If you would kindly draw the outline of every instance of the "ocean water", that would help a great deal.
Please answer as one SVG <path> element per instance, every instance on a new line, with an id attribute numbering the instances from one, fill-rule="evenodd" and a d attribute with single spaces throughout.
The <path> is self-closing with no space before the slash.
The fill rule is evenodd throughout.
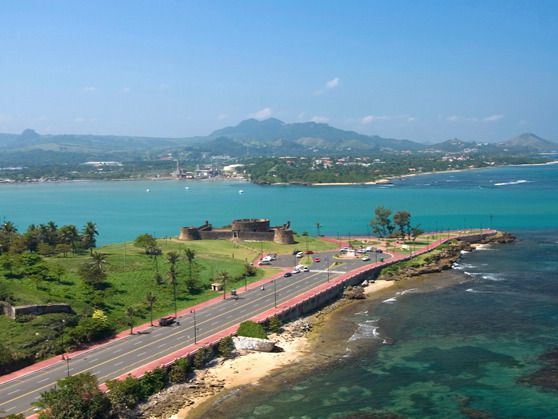
<path id="1" fill-rule="evenodd" d="M 247 392 L 227 409 L 231 417 L 254 418 L 334 418 L 357 412 L 392 414 L 400 417 L 467 418 L 547 418 L 558 417 L 558 380 L 556 356 L 550 366 L 539 358 L 558 348 L 558 230 L 519 232 L 519 239 L 515 244 L 494 246 L 465 255 L 451 272 L 435 275 L 405 291 L 394 291 L 377 300 L 359 303 L 343 313 L 339 328 L 339 342 L 331 342 L 340 347 L 339 359 L 323 368 L 274 387 L 266 392 Z M 528 378 L 544 378 L 546 373 L 550 386 L 545 388 L 534 385 Z M 381 343 L 388 337 L 394 340 L 391 345 Z"/>
<path id="2" fill-rule="evenodd" d="M 0 185 L 0 215 L 22 227 L 54 219 L 59 224 L 97 222 L 103 243 L 132 239 L 145 231 L 159 236 L 177 234 L 180 225 L 196 225 L 208 220 L 219 227 L 238 217 L 268 217 L 278 224 L 290 220 L 295 230 L 315 233 L 315 222 L 321 222 L 323 234 L 366 234 L 374 208 L 379 205 L 412 211 L 414 222 L 426 229 L 439 229 L 489 226 L 514 232 L 519 237 L 515 244 L 495 246 L 465 255 L 453 270 L 409 285 L 409 289 L 394 291 L 378 300 L 361 302 L 344 311 L 330 326 L 327 343 L 338 351 L 334 361 L 310 372 L 285 379 L 275 379 L 254 390 L 245 389 L 208 413 L 205 417 L 276 418 L 334 418 L 357 412 L 415 418 L 493 417 L 558 418 L 558 357 L 554 351 L 558 346 L 558 165 L 502 168 L 407 178 L 391 186 L 323 187 L 261 186 L 239 183 L 185 182 L 83 182 L 54 184 Z M 535 386 L 535 381 L 546 382 L 546 387 Z M 394 344 L 381 343 L 388 337 Z"/>
<path id="3" fill-rule="evenodd" d="M 546 166 L 508 167 L 406 178 L 388 186 L 320 187 L 286 186 L 261 186 L 236 182 L 148 181 L 88 182 L 0 185 L 0 219 L 13 221 L 21 229 L 32 223 L 37 224 L 53 220 L 60 225 L 69 223 L 81 225 L 90 220 L 96 222 L 100 231 L 99 244 L 130 240 L 145 232 L 159 236 L 176 236 L 181 225 L 200 225 L 207 219 L 216 226 L 227 225 L 233 218 L 266 217 L 278 225 L 290 220 L 295 231 L 316 234 L 315 222 L 322 224 L 321 233 L 330 235 L 369 234 L 369 224 L 375 206 L 384 205 L 394 210 L 407 209 L 413 214 L 414 222 L 426 229 L 435 230 L 468 227 L 474 228 L 490 226 L 503 229 L 523 229 L 558 228 L 558 165 Z"/>

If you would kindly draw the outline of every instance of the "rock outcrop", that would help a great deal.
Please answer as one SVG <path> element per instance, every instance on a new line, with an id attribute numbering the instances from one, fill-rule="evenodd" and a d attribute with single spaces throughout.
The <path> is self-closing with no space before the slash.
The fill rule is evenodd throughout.
<path id="1" fill-rule="evenodd" d="M 275 347 L 275 342 L 267 339 L 252 338 L 250 337 L 237 336 L 232 338 L 234 343 L 236 351 L 251 351 L 268 352 L 272 352 Z"/>

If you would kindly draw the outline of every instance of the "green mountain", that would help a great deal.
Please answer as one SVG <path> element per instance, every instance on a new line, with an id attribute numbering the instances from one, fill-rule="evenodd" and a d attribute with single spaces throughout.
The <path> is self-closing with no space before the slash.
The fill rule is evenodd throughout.
<path id="1" fill-rule="evenodd" d="M 323 123 L 308 122 L 298 123 L 286 123 L 274 118 L 270 118 L 262 121 L 250 119 L 241 122 L 236 126 L 219 129 L 208 136 L 206 140 L 199 141 L 197 146 L 209 151 L 215 148 L 217 138 L 220 147 L 228 138 L 229 143 L 242 144 L 250 154 L 277 155 L 291 154 L 295 155 L 331 152 L 342 152 L 350 154 L 371 151 L 390 151 L 417 150 L 423 148 L 423 145 L 410 141 L 385 138 L 377 136 L 369 136 L 350 131 L 335 128 Z"/>
<path id="2" fill-rule="evenodd" d="M 515 151 L 534 152 L 543 152 L 558 151 L 558 143 L 553 142 L 542 138 L 532 133 L 524 133 L 518 136 L 502 142 L 498 144 L 499 147 Z"/>

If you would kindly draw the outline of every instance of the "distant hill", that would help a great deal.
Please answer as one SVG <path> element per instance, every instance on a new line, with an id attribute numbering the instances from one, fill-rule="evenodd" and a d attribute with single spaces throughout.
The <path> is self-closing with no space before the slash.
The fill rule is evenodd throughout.
<path id="1" fill-rule="evenodd" d="M 523 151 L 540 152 L 558 151 L 558 143 L 553 142 L 542 138 L 532 133 L 523 133 L 523 134 L 497 144 L 499 147 L 504 148 Z"/>
<path id="2" fill-rule="evenodd" d="M 231 143 L 241 144 L 246 147 L 246 151 L 256 155 L 259 150 L 265 154 L 301 154 L 331 152 L 362 152 L 376 150 L 388 150 L 397 151 L 422 149 L 424 145 L 407 140 L 390 139 L 377 136 L 369 136 L 329 126 L 328 124 L 311 122 L 293 123 L 286 123 L 275 118 L 270 118 L 262 121 L 251 119 L 242 121 L 238 125 L 217 130 L 212 133 L 204 140 L 199 139 L 198 146 L 210 150 L 216 146 L 214 140 L 219 139 L 218 145 L 223 146 L 226 138 Z"/>
<path id="3" fill-rule="evenodd" d="M 427 148 L 427 150 L 446 152 L 458 152 L 463 151 L 467 149 L 474 149 L 480 146 L 475 142 L 469 142 L 463 141 L 459 139 L 451 139 L 443 142 L 430 145 Z"/>

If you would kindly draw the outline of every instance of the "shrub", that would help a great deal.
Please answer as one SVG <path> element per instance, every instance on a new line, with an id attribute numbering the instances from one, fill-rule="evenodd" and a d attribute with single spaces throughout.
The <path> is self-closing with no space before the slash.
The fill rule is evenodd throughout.
<path id="1" fill-rule="evenodd" d="M 282 323 L 278 316 L 276 315 L 270 318 L 267 323 L 267 327 L 270 332 L 274 333 L 278 333 L 281 331 L 282 327 Z"/>
<path id="2" fill-rule="evenodd" d="M 181 358 L 174 362 L 171 367 L 169 373 L 169 378 L 170 382 L 174 384 L 181 383 L 186 381 L 191 370 L 191 366 L 189 358 Z"/>
<path id="3" fill-rule="evenodd" d="M 195 353 L 194 358 L 193 364 L 196 369 L 200 369 L 204 368 L 207 363 L 213 358 L 213 351 L 211 348 L 207 347 L 202 347 Z"/>
<path id="4" fill-rule="evenodd" d="M 249 320 L 241 323 L 237 332 L 237 335 L 246 337 L 250 337 L 264 339 L 268 338 L 264 328 L 261 324 Z"/>
<path id="5" fill-rule="evenodd" d="M 235 348 L 233 340 L 231 336 L 226 336 L 220 340 L 218 348 L 218 351 L 220 355 L 226 358 L 230 358 L 234 352 Z"/>
<path id="6" fill-rule="evenodd" d="M 168 384 L 169 380 L 167 371 L 162 368 L 157 368 L 152 371 L 147 372 L 140 379 L 140 381 L 144 396 L 148 397 L 149 396 L 158 392 L 165 388 Z"/>
<path id="7" fill-rule="evenodd" d="M 136 377 L 129 376 L 122 380 L 109 380 L 106 384 L 109 390 L 107 395 L 112 404 L 114 410 L 119 411 L 133 408 L 145 398 L 142 386 L 140 382 Z"/>

